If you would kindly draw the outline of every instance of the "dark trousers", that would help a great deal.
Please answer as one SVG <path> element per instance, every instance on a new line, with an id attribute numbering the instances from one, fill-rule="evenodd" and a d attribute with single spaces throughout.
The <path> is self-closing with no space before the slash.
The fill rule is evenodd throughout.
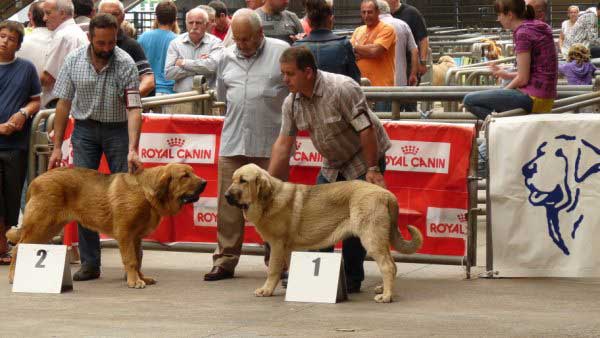
<path id="1" fill-rule="evenodd" d="M 348 285 L 359 285 L 364 279 L 364 268 L 363 264 L 366 256 L 366 251 L 362 245 L 359 238 L 353 236 L 342 241 L 342 255 L 344 262 L 344 269 L 346 276 Z M 320 172 L 315 183 L 318 184 L 325 184 L 330 183 Z M 378 164 L 382 173 L 384 173 L 386 167 L 385 158 L 380 159 Z M 334 246 L 318 250 L 322 252 L 333 252 Z M 340 173 L 337 178 L 337 181 L 346 181 L 346 178 Z M 366 174 L 355 178 L 361 180 L 366 180 Z"/>
<path id="2" fill-rule="evenodd" d="M 128 135 L 127 122 L 109 123 L 102 123 L 91 120 L 77 120 L 71 138 L 71 142 L 73 149 L 74 166 L 97 170 L 99 166 L 102 154 L 105 154 L 111 173 L 127 172 L 128 168 L 127 162 L 128 148 Z M 83 227 L 80 223 L 78 227 L 79 247 L 82 265 L 89 268 L 98 269 L 101 264 L 100 242 L 98 233 Z"/>

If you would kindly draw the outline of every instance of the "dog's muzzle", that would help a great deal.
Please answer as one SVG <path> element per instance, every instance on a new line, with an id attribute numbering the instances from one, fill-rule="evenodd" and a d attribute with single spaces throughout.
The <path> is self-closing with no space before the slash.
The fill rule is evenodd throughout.
<path id="1" fill-rule="evenodd" d="M 244 210 L 248 209 L 248 205 L 246 204 L 240 204 L 234 194 L 231 193 L 229 189 L 224 195 L 228 203 L 229 204 L 236 207 L 240 208 Z"/>
<path id="2" fill-rule="evenodd" d="M 182 204 L 193 203 L 198 201 L 201 193 L 203 192 L 207 184 L 207 182 L 203 180 L 201 180 L 195 191 L 191 194 L 181 196 L 181 200 Z"/>

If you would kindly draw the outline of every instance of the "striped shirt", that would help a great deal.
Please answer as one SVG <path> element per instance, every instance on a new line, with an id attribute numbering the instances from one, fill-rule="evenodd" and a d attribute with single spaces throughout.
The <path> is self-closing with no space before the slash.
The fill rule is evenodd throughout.
<path id="1" fill-rule="evenodd" d="M 378 146 L 378 158 L 382 158 L 387 150 L 391 147 L 391 143 L 380 121 L 369 108 L 365 96 L 360 87 L 352 78 L 342 75 L 325 72 L 318 70 L 312 98 L 308 98 L 300 94 L 290 94 L 284 102 L 281 135 L 295 136 L 298 131 L 308 130 L 315 148 L 324 158 L 321 174 L 330 182 L 335 182 L 340 172 L 346 180 L 352 180 L 366 173 L 368 166 L 364 157 L 359 132 L 350 122 L 365 112 L 375 129 Z"/>
<path id="2" fill-rule="evenodd" d="M 139 89 L 139 81 L 138 70 L 132 58 L 124 51 L 116 46 L 114 50 L 114 54 L 109 61 L 108 65 L 99 72 L 95 70 L 90 57 L 91 44 L 71 52 L 67 57 L 55 83 L 53 95 L 61 99 L 72 101 L 71 114 L 77 120 L 89 119 L 101 122 L 123 122 L 127 120 L 127 115 L 125 103 L 125 89 Z"/>

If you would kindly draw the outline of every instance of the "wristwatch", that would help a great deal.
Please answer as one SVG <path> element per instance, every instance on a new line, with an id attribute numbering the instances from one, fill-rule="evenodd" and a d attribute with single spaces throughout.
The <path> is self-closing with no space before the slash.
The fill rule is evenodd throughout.
<path id="1" fill-rule="evenodd" d="M 29 118 L 29 114 L 22 108 L 17 112 L 21 113 L 27 120 Z"/>
<path id="2" fill-rule="evenodd" d="M 371 171 L 379 173 L 381 173 L 380 167 L 378 166 L 370 166 L 372 167 L 368 167 L 367 171 Z"/>
<path id="3" fill-rule="evenodd" d="M 427 64 L 427 60 L 425 59 L 420 59 L 419 62 L 421 65 L 425 65 Z"/>

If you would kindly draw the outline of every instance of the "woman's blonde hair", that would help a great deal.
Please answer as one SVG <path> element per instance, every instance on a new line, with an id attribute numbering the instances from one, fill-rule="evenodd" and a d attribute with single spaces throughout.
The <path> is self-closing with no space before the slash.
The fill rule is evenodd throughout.
<path id="1" fill-rule="evenodd" d="M 584 45 L 579 43 L 574 43 L 570 48 L 568 54 L 568 62 L 575 61 L 579 64 L 585 63 L 590 61 L 590 52 L 588 48 Z"/>

